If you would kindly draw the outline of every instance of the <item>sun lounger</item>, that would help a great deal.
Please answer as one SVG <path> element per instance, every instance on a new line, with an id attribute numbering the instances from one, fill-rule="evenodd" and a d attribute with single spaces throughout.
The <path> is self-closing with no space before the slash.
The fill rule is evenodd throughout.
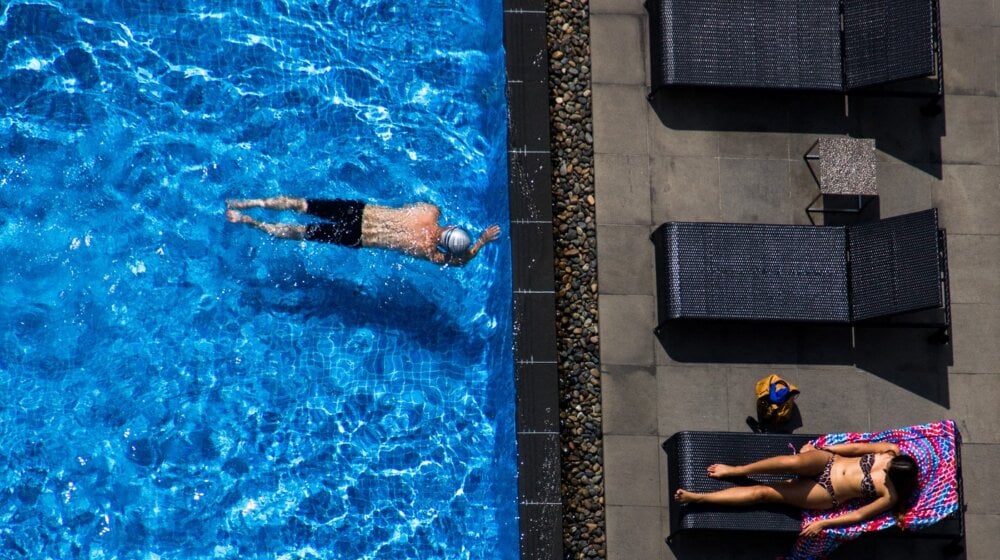
<path id="1" fill-rule="evenodd" d="M 667 321 L 687 319 L 872 324 L 889 317 L 930 309 L 939 310 L 937 319 L 923 324 L 941 329 L 945 336 L 951 324 L 945 234 L 938 226 L 937 209 L 930 210 L 847 227 L 753 224 L 668 222 L 660 226 L 651 237 L 655 245 L 659 323 L 662 328 Z M 894 319 L 891 324 L 901 326 L 908 324 Z"/>
<path id="2" fill-rule="evenodd" d="M 901 536 L 943 539 L 953 548 L 964 538 L 964 526 L 960 447 L 961 440 L 952 420 L 873 434 L 840 434 L 826 437 L 842 437 L 831 441 L 892 441 L 900 445 L 902 451 L 915 457 L 927 474 L 907 518 L 910 525 L 906 531 L 900 531 L 890 514 L 828 533 L 820 542 L 799 542 L 795 550 L 799 555 L 824 544 L 827 553 L 839 543 L 873 532 L 887 536 Z M 706 467 L 712 463 L 745 464 L 768 457 L 792 453 L 819 436 L 807 435 L 685 431 L 674 434 L 662 446 L 667 455 L 668 491 L 671 496 L 679 488 L 697 492 L 711 492 L 739 484 L 775 482 L 784 479 L 789 475 L 756 475 L 750 479 L 715 479 L 707 476 Z M 679 504 L 671 500 L 668 543 L 687 535 L 720 532 L 764 532 L 792 536 L 800 533 L 803 511 L 780 505 L 762 505 L 739 508 L 704 504 Z M 847 510 L 858 505 L 856 500 L 844 505 Z M 913 437 L 911 441 L 901 442 L 897 438 Z"/>
<path id="3" fill-rule="evenodd" d="M 675 85 L 846 91 L 904 79 L 933 75 L 938 79 L 937 96 L 941 94 L 941 66 L 939 9 L 937 0 L 646 0 L 650 24 L 652 90 Z"/>

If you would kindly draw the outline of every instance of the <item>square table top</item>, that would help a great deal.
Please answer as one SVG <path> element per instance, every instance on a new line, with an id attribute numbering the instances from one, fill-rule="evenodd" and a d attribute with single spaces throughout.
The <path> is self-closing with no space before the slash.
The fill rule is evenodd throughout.
<path id="1" fill-rule="evenodd" d="M 820 167 L 820 190 L 822 194 L 846 195 L 877 196 L 875 143 L 873 139 L 862 139 L 846 137 L 825 137 L 818 140 Z"/>

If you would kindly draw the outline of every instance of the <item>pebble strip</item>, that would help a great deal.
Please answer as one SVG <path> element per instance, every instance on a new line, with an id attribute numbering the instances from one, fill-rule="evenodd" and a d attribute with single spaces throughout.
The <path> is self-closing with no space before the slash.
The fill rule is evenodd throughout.
<path id="1" fill-rule="evenodd" d="M 605 558 L 605 532 L 602 427 L 597 314 L 598 309 L 591 89 L 589 30 L 589 6 L 587 0 L 547 0 L 547 10 L 552 168 L 553 224 L 554 228 L 557 341 L 559 364 L 563 518 L 564 558 Z"/>

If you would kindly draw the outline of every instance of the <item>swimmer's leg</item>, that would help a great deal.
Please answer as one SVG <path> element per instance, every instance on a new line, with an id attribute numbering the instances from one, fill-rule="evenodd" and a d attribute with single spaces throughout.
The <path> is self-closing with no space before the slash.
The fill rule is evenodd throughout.
<path id="1" fill-rule="evenodd" d="M 250 217 L 235 210 L 229 209 L 226 213 L 227 220 L 233 223 L 244 223 L 261 230 L 268 234 L 281 239 L 300 240 L 304 239 L 306 229 L 304 225 L 286 224 L 276 224 L 260 222 Z"/>
<path id="2" fill-rule="evenodd" d="M 306 199 L 286 196 L 277 196 L 273 197 L 260 199 L 231 199 L 226 201 L 226 207 L 230 210 L 252 208 L 262 208 L 274 210 L 289 210 L 304 213 L 307 208 L 307 204 Z"/>

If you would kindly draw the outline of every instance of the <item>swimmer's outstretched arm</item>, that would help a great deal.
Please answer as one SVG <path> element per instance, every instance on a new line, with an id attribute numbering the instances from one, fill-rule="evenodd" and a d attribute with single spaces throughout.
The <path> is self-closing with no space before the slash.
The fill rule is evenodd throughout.
<path id="1" fill-rule="evenodd" d="M 491 243 L 500 238 L 500 226 L 496 225 L 492 225 L 486 229 L 464 255 L 448 259 L 448 264 L 454 264 L 461 266 L 475 258 L 479 254 L 479 250 L 486 246 L 487 243 Z"/>
<path id="2" fill-rule="evenodd" d="M 485 245 L 498 239 L 501 231 L 498 225 L 491 225 L 483 232 L 474 244 L 470 247 L 466 253 L 460 256 L 453 256 L 449 257 L 437 252 L 432 260 L 441 264 L 448 264 L 460 266 L 464 265 L 474 258 Z"/>
<path id="3" fill-rule="evenodd" d="M 261 230 L 268 234 L 281 239 L 300 240 L 304 239 L 305 233 L 305 226 L 292 224 L 276 224 L 261 222 L 232 209 L 226 211 L 226 219 L 233 223 L 243 223 Z"/>
<path id="4" fill-rule="evenodd" d="M 307 210 L 307 200 L 300 198 L 281 195 L 273 197 L 260 199 L 230 199 L 226 201 L 226 206 L 228 210 L 237 210 L 251 208 L 262 208 L 274 210 L 290 210 L 303 213 Z"/>

